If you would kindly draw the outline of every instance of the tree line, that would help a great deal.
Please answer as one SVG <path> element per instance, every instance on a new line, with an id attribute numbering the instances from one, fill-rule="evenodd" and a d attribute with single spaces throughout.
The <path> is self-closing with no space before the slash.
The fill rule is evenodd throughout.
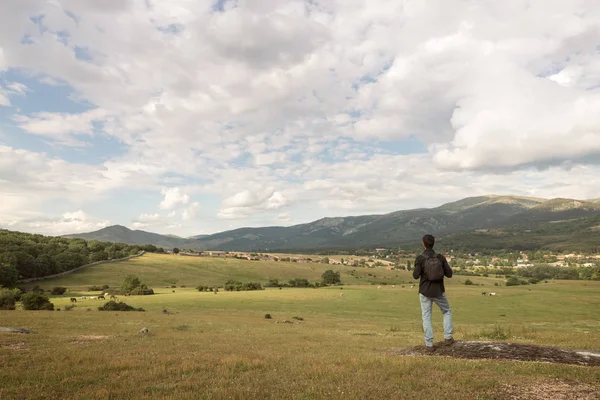
<path id="1" fill-rule="evenodd" d="M 0 230 L 0 286 L 13 287 L 17 280 L 42 277 L 72 270 L 78 267 L 95 262 L 122 258 L 132 255 L 138 254 L 142 251 L 153 252 L 164 252 L 164 249 L 151 245 L 131 245 L 120 243 L 112 243 L 93 240 L 89 241 L 82 239 L 71 239 L 18 232 L 6 230 Z"/>

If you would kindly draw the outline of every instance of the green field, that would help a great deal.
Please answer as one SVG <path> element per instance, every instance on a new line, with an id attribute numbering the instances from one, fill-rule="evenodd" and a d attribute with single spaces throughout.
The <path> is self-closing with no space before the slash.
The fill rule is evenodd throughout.
<path id="1" fill-rule="evenodd" d="M 49 399 L 230 398 L 239 399 L 390 398 L 505 399 L 529 389 L 562 385 L 600 389 L 600 368 L 529 362 L 455 359 L 435 356 L 415 357 L 391 355 L 394 349 L 422 343 L 422 335 L 417 287 L 411 288 L 412 277 L 405 271 L 309 264 L 148 255 L 129 261 L 92 267 L 62 278 L 35 283 L 46 289 L 64 285 L 70 291 L 51 299 L 60 311 L 0 311 L 0 326 L 23 327 L 36 332 L 29 335 L 0 332 L 0 399 Z M 552 281 L 529 286 L 495 287 L 496 278 L 470 278 L 477 286 L 462 285 L 466 277 L 458 276 L 447 282 L 447 293 L 453 309 L 456 340 L 499 340 L 593 350 L 600 349 L 600 282 L 580 281 Z M 65 312 L 70 297 L 86 295 L 88 286 L 105 284 L 117 288 L 129 273 L 137 274 L 145 284 L 155 289 L 156 295 L 121 298 L 135 307 L 143 307 L 147 312 L 97 312 L 100 301 L 78 301 L 74 310 Z M 340 271 L 345 286 L 314 289 L 287 288 L 250 292 L 207 293 L 195 291 L 194 286 L 222 284 L 229 279 L 261 282 L 305 278 L 316 282 L 329 267 Z M 441 339 L 441 314 L 434 310 L 436 340 Z M 303 318 L 300 324 L 275 323 L 295 317 Z M 481 296 L 481 291 L 496 291 L 496 297 Z M 149 335 L 137 334 L 145 326 L 151 331 Z M 274 319 L 263 318 L 269 312 Z"/>

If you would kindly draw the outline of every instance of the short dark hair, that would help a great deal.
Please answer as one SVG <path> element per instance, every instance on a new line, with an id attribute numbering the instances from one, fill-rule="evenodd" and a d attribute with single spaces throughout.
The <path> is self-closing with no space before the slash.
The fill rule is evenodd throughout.
<path id="1" fill-rule="evenodd" d="M 427 235 L 423 236 L 422 241 L 425 246 L 427 249 L 431 249 L 434 247 L 435 241 L 435 237 L 430 234 L 425 234 Z"/>

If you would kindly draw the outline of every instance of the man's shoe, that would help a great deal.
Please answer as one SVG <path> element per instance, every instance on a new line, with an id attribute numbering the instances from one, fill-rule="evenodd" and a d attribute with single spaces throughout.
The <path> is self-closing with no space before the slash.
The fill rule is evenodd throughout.
<path id="1" fill-rule="evenodd" d="M 446 339 L 444 340 L 444 344 L 445 346 L 449 346 L 455 343 L 455 340 L 452 338 L 448 339 Z"/>
<path id="2" fill-rule="evenodd" d="M 435 347 L 433 346 L 425 346 L 426 351 L 427 353 L 431 353 L 435 352 Z"/>

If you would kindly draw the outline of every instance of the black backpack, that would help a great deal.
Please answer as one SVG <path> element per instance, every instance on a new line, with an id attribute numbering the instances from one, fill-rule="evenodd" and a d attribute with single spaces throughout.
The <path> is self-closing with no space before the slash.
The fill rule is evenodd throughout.
<path id="1" fill-rule="evenodd" d="M 423 270 L 427 280 L 432 281 L 441 281 L 444 277 L 444 273 L 443 264 L 438 254 L 434 253 L 430 256 L 425 256 L 425 259 L 423 263 Z"/>

